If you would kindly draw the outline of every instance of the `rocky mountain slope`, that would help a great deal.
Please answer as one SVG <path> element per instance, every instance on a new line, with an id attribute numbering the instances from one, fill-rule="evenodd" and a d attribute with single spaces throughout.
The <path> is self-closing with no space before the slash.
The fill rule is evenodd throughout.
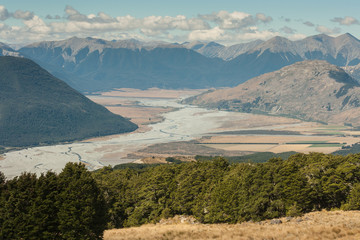
<path id="1" fill-rule="evenodd" d="M 144 89 L 152 87 L 167 88 L 202 88 L 222 85 L 224 80 L 233 79 L 233 76 L 229 77 L 225 73 L 225 76 L 219 77 L 223 61 L 219 59 L 208 58 L 198 53 L 180 46 L 172 45 L 151 46 L 143 47 L 134 43 L 129 47 L 119 46 L 119 42 L 104 42 L 98 39 L 81 39 L 76 38 L 58 42 L 45 42 L 25 47 L 19 50 L 25 56 L 35 61 L 55 75 L 62 78 L 75 88 L 82 91 L 96 91 L 107 90 L 115 88 L 126 87 Z"/>
<path id="2" fill-rule="evenodd" d="M 360 63 L 360 41 L 348 33 L 335 37 L 331 37 L 323 34 L 313 36 L 297 41 L 291 41 L 282 37 L 275 37 L 267 41 L 257 41 L 235 45 L 227 47 L 214 42 L 206 43 L 196 42 L 180 44 L 173 44 L 161 42 L 152 42 L 146 43 L 132 39 L 117 41 L 106 41 L 101 39 L 87 38 L 73 38 L 61 41 L 44 42 L 32 44 L 18 50 L 22 55 L 33 60 L 56 76 L 62 79 L 78 90 L 87 92 L 102 91 L 122 87 L 141 88 L 141 89 L 153 87 L 177 89 L 186 88 L 232 87 L 259 75 L 277 70 L 285 66 L 304 60 L 325 60 L 338 66 L 353 66 Z"/>
<path id="3" fill-rule="evenodd" d="M 233 88 L 213 91 L 186 100 L 187 103 L 226 110 L 272 114 L 273 115 L 283 115 L 308 120 L 327 122 L 348 123 L 360 125 L 360 84 L 339 67 L 330 64 L 325 61 L 315 60 L 299 62 L 283 68 L 277 71 L 265 74 L 250 80 Z"/>
<path id="4" fill-rule="evenodd" d="M 263 42 L 262 40 L 256 40 L 248 43 L 234 44 L 236 45 L 226 46 L 222 45 L 215 42 L 204 43 L 196 41 L 196 42 L 185 43 L 181 45 L 187 48 L 195 51 L 207 57 L 215 58 L 220 58 L 227 61 L 231 60 L 240 55 L 250 50 Z"/>
<path id="5" fill-rule="evenodd" d="M 129 132 L 135 130 L 137 126 L 121 116 L 113 114 L 103 107 L 91 101 L 87 98 L 70 87 L 62 81 L 54 77 L 32 61 L 24 58 L 10 57 L 0 57 L 0 146 L 25 146 L 36 145 L 44 143 L 46 144 L 64 141 L 76 140 L 90 137 Z"/>
<path id="6" fill-rule="evenodd" d="M 0 56 L 21 56 L 21 54 L 13 49 L 9 46 L 5 44 L 0 42 Z"/>
<path id="7" fill-rule="evenodd" d="M 354 78 L 358 80 L 359 82 L 360 80 L 360 62 L 359 64 L 351 66 L 346 66 L 342 67 L 346 72 Z"/>
<path id="8" fill-rule="evenodd" d="M 267 52 L 281 54 L 285 56 L 294 55 L 292 56 L 300 58 L 303 60 L 310 60 L 312 59 L 325 60 L 333 64 L 340 66 L 355 65 L 360 62 L 360 41 L 350 34 L 346 33 L 337 37 L 333 37 L 323 34 L 308 37 L 304 39 L 296 41 L 291 41 L 282 37 L 275 37 L 257 46 L 248 52 L 250 53 L 257 53 L 258 57 Z M 289 63 L 292 60 L 288 59 Z"/>

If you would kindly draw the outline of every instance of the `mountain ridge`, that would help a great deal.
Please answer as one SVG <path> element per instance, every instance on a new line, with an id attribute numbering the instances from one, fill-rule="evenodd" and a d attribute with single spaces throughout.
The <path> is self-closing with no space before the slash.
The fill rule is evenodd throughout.
<path id="1" fill-rule="evenodd" d="M 153 42 L 145 43 L 134 39 L 113 41 L 91 38 L 73 38 L 61 41 L 42 42 L 23 47 L 19 51 L 22 55 L 35 61 L 59 78 L 63 79 L 73 87 L 82 92 L 89 92 L 106 91 L 121 87 L 139 88 L 141 89 L 154 87 L 174 89 L 193 88 L 232 87 L 262 74 L 278 70 L 283 67 L 304 60 L 325 60 L 332 64 L 343 67 L 354 77 L 360 76 L 357 69 L 346 68 L 360 64 L 360 41 L 350 34 L 344 34 L 337 37 L 332 37 L 320 34 L 300 40 L 294 41 L 281 37 L 275 37 L 266 41 L 256 41 L 244 44 L 240 44 L 227 47 L 214 42 L 207 43 L 195 42 L 179 44 L 175 43 Z"/>
<path id="2" fill-rule="evenodd" d="M 310 121 L 317 121 L 335 123 L 348 123 L 356 125 L 360 125 L 360 85 L 356 80 L 352 78 L 342 69 L 323 60 L 307 60 L 284 67 L 277 71 L 261 75 L 250 80 L 233 88 L 217 90 L 194 97 L 187 100 L 184 102 L 197 105 L 225 110 L 269 114 L 273 115 L 288 116 Z"/>

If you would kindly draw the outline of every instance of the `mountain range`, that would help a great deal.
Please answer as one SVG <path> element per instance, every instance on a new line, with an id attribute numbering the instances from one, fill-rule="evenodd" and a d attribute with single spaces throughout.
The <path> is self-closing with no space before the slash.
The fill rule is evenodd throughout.
<path id="1" fill-rule="evenodd" d="M 153 87 L 166 88 L 201 88 L 221 85 L 221 80 L 216 75 L 214 78 L 215 73 L 221 71 L 222 60 L 212 58 L 208 58 L 198 53 L 191 50 L 173 45 L 169 46 L 143 47 L 139 47 L 134 41 L 125 48 L 123 44 L 118 48 L 118 42 L 111 42 L 89 38 L 85 39 L 73 38 L 68 40 L 57 42 L 44 42 L 28 46 L 20 49 L 20 53 L 29 58 L 35 61 L 58 77 L 66 81 L 75 88 L 82 91 L 100 91 L 124 87 L 139 88 L 141 89 Z"/>
<path id="2" fill-rule="evenodd" d="M 232 45 L 230 46 L 225 46 L 218 43 L 214 42 L 205 43 L 197 41 L 193 42 L 186 42 L 182 44 L 182 46 L 195 51 L 207 57 L 215 58 L 220 58 L 224 60 L 231 60 L 236 57 L 250 50 L 260 44 L 264 42 L 265 41 L 260 40 L 256 40 L 251 42 Z"/>
<path id="3" fill-rule="evenodd" d="M 358 126 L 360 125 L 360 84 L 342 69 L 323 60 L 307 60 L 284 67 L 279 70 L 256 77 L 248 81 L 233 88 L 221 89 L 205 93 L 185 100 L 185 103 L 198 105 L 223 110 L 237 111 L 253 113 L 259 113 L 299 118 L 303 120 L 317 121 L 329 123 L 346 123 Z"/>
<path id="4" fill-rule="evenodd" d="M 102 106 L 93 102 L 72 88 L 62 81 L 52 76 L 51 74 L 29 59 L 16 57 L 2 56 L 0 62 L 0 146 L 9 146 L 16 147 L 55 143 L 65 141 L 72 141 L 91 137 L 128 132 L 135 130 L 137 126 L 128 120 L 118 115 L 112 113 Z"/>
<path id="5" fill-rule="evenodd" d="M 360 41 L 349 33 L 334 37 L 323 34 L 312 36 L 296 41 L 291 41 L 282 37 L 275 37 L 266 41 L 257 40 L 252 42 L 226 46 L 213 42 L 208 43 L 198 42 L 175 43 L 157 42 L 144 42 L 133 39 L 110 41 L 92 38 L 72 38 L 60 41 L 48 41 L 30 44 L 16 51 L 2 45 L 0 47 L 5 55 L 17 54 L 33 60 L 58 78 L 62 79 L 74 88 L 82 92 L 89 92 L 106 91 L 116 88 L 127 87 L 144 89 L 154 87 L 173 89 L 192 88 L 233 87 L 259 75 L 278 70 L 283 67 L 304 60 L 325 60 L 332 64 L 342 67 L 355 78 L 360 79 Z"/>

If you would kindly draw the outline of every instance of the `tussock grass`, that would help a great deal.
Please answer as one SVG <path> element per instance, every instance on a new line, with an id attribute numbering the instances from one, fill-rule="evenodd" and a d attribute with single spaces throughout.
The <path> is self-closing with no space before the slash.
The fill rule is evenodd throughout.
<path id="1" fill-rule="evenodd" d="M 322 211 L 309 213 L 297 218 L 281 218 L 282 224 L 271 224 L 271 220 L 264 221 L 256 223 L 251 222 L 247 222 L 239 224 L 191 224 L 185 223 L 175 224 L 171 221 L 170 224 L 153 224 L 136 227 L 121 229 L 116 229 L 105 231 L 104 236 L 104 240 L 142 240 L 159 239 L 163 240 L 170 239 L 199 239 L 251 239 L 255 240 L 260 239 L 287 240 L 298 239 L 302 240 L 315 239 L 342 239 L 351 240 L 360 239 L 360 211 Z"/>

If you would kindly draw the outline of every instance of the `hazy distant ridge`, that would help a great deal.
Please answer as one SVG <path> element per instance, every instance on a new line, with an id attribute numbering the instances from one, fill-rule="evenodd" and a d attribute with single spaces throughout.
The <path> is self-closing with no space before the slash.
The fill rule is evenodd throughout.
<path id="1" fill-rule="evenodd" d="M 282 37 L 276 37 L 264 42 L 260 40 L 231 46 L 226 46 L 213 42 L 208 43 L 196 42 L 177 44 L 161 42 L 142 42 L 134 39 L 113 41 L 91 38 L 71 38 L 66 40 L 35 43 L 22 48 L 18 51 L 23 55 L 35 61 L 59 78 L 63 79 L 73 87 L 81 91 L 99 91 L 122 87 L 143 88 L 155 87 L 176 89 L 183 88 L 201 88 L 234 86 L 259 75 L 277 70 L 285 66 L 304 60 L 325 60 L 332 64 L 343 67 L 355 66 L 360 63 L 360 41 L 350 34 L 344 34 L 337 37 L 332 37 L 322 34 L 308 37 L 302 40 L 292 41 Z M 355 77 L 360 77 L 359 70 L 350 68 L 349 72 Z"/>

